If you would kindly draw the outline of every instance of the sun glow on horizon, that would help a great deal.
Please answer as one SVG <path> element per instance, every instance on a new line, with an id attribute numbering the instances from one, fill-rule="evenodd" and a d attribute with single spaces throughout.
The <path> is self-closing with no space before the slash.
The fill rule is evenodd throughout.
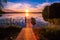
<path id="1" fill-rule="evenodd" d="M 29 12 L 28 8 L 27 10 L 26 8 L 26 13 Z"/>
<path id="2" fill-rule="evenodd" d="M 29 12 L 28 14 L 29 10 L 27 8 L 26 11 L 26 16 L 29 16 Z"/>

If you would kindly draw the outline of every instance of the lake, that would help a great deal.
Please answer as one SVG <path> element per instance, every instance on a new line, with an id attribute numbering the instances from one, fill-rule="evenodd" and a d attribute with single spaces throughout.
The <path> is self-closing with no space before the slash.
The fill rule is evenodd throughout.
<path id="1" fill-rule="evenodd" d="M 25 25 L 25 19 L 26 13 L 4 13 L 6 14 L 2 14 L 2 16 L 0 18 L 0 25 L 5 24 L 3 23 L 8 23 L 6 24 L 10 23 L 9 19 L 12 19 L 12 22 L 22 27 L 26 26 Z M 35 27 L 45 25 L 46 25 L 46 20 L 45 22 L 42 16 L 42 13 L 27 13 L 29 14 L 28 18 L 31 18 L 32 17 L 36 19 L 36 25 L 33 26 Z"/>

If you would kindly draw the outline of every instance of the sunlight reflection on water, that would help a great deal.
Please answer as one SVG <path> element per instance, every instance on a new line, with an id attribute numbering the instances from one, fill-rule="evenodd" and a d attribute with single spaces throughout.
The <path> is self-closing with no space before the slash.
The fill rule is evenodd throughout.
<path id="1" fill-rule="evenodd" d="M 25 13 L 6 13 L 8 14 L 3 14 L 1 18 L 0 16 L 0 19 L 4 19 L 8 18 L 8 19 L 12 18 L 14 21 L 14 18 L 16 23 L 17 21 L 18 25 L 22 25 L 23 27 L 25 24 Z M 31 18 L 32 17 L 36 19 L 36 25 L 33 27 L 38 26 L 39 28 L 40 24 L 42 25 L 46 24 L 46 21 L 44 21 L 41 13 L 29 13 L 28 19 L 29 18 Z M 6 20 L 6 22 L 7 22 L 7 21 Z M 22 24 L 20 24 L 20 23 L 21 23 Z"/>
<path id="2" fill-rule="evenodd" d="M 26 13 L 6 13 L 8 14 L 3 14 L 2 18 L 1 16 L 0 19 L 3 18 L 9 18 L 16 19 L 25 18 Z M 28 19 L 29 18 L 33 17 L 37 19 L 36 20 L 40 21 L 44 21 L 43 16 L 42 18 L 42 13 L 29 13 Z"/>
<path id="3" fill-rule="evenodd" d="M 10 13 L 12 14 L 9 13 L 7 14 L 3 14 L 3 16 L 1 17 L 8 18 L 12 18 L 10 17 L 15 18 L 25 17 L 25 13 L 19 13 L 21 14 L 17 13 Z M 33 18 L 38 17 L 42 18 L 42 14 L 40 13 L 34 13 L 36 14 L 32 13 L 29 13 L 29 17 L 35 17 Z"/>

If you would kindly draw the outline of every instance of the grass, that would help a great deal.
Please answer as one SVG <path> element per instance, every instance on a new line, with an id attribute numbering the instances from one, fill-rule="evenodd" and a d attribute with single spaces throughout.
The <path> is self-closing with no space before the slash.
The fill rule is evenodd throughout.
<path id="1" fill-rule="evenodd" d="M 13 39 L 14 40 L 17 36 L 19 32 L 20 32 L 22 28 L 18 28 L 20 27 L 10 25 L 10 26 L 6 28 L 2 28 L 1 26 L 0 31 L 0 40 L 12 40 Z"/>
<path id="2" fill-rule="evenodd" d="M 50 28 L 52 27 L 40 28 L 33 28 L 33 30 L 35 34 L 36 35 L 38 40 L 60 40 L 60 28 L 55 26 L 54 27 Z"/>
<path id="3" fill-rule="evenodd" d="M 60 27 L 58 27 L 54 25 L 52 26 L 46 27 L 34 28 L 33 29 L 34 32 L 37 38 L 37 40 L 60 40 Z M 0 40 L 12 40 L 16 39 L 16 38 L 18 34 L 21 30 L 23 28 L 18 27 L 20 26 L 13 25 L 9 25 L 7 26 L 9 27 L 5 27 L 8 25 L 6 25 L 2 27 L 0 27 Z"/>

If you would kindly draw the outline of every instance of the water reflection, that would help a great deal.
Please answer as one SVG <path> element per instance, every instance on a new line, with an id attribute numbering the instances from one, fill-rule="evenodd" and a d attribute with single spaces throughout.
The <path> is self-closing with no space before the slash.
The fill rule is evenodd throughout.
<path id="1" fill-rule="evenodd" d="M 15 24 L 16 25 L 23 27 L 25 26 L 25 13 L 10 13 L 12 14 L 8 13 L 7 14 L 3 14 L 2 18 L 1 16 L 0 19 L 0 25 L 4 24 L 5 23 L 10 24 L 10 22 Z M 28 19 L 29 18 L 31 18 L 32 17 L 36 19 L 36 25 L 35 25 L 32 27 L 37 27 L 38 25 L 38 27 L 42 25 L 44 25 L 45 27 L 46 23 L 45 21 L 44 21 L 41 13 L 29 13 Z"/>

